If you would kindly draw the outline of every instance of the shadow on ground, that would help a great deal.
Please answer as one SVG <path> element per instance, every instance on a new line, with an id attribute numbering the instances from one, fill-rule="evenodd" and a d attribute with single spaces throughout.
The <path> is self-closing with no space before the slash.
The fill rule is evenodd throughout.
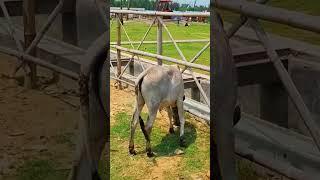
<path id="1" fill-rule="evenodd" d="M 160 144 L 156 144 L 152 149 L 157 155 L 157 157 L 166 156 L 174 156 L 176 155 L 175 152 L 176 149 L 180 149 L 182 150 L 187 149 L 190 145 L 194 143 L 197 137 L 197 134 L 196 129 L 194 125 L 188 122 L 186 122 L 185 125 L 185 132 L 186 146 L 185 148 L 181 148 L 179 145 L 179 129 L 176 130 L 174 134 L 166 134 L 166 136 L 162 138 Z"/>

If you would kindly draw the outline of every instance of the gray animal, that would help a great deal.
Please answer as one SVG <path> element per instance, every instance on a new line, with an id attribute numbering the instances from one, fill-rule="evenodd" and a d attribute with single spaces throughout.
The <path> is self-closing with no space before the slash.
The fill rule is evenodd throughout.
<path id="1" fill-rule="evenodd" d="M 178 114 L 180 125 L 180 146 L 185 146 L 184 131 L 184 125 L 185 123 L 183 106 L 184 94 L 184 85 L 182 75 L 178 67 L 174 66 L 152 66 L 147 69 L 140 74 L 137 79 L 135 83 L 136 104 L 134 110 L 132 117 L 131 126 L 131 132 L 129 146 L 129 153 L 136 156 L 136 152 L 134 149 L 134 133 L 139 119 L 141 128 L 146 140 L 146 150 L 148 157 L 152 157 L 154 155 L 151 149 L 150 138 L 152 127 L 156 117 L 157 113 L 160 109 L 166 109 L 169 117 L 170 124 L 169 133 L 174 133 L 173 125 L 172 120 L 173 113 L 172 108 L 178 109 Z M 148 111 L 149 115 L 145 126 L 140 114 L 145 104 L 146 104 Z"/>

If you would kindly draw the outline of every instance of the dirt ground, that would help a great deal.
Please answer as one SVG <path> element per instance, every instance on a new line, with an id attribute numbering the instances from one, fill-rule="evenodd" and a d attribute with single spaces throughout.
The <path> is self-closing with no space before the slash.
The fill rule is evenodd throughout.
<path id="1" fill-rule="evenodd" d="M 27 160 L 41 159 L 54 160 L 57 165 L 57 171 L 69 172 L 68 171 L 71 160 L 71 154 L 74 149 L 74 135 L 76 128 L 76 122 L 79 117 L 78 108 L 78 99 L 74 90 L 68 90 L 63 87 L 56 84 L 42 84 L 41 90 L 30 90 L 18 85 L 20 83 L 14 81 L 7 76 L 13 70 L 15 61 L 12 57 L 0 54 L 0 179 L 15 179 L 19 176 L 18 171 Z M 40 81 L 47 81 L 48 77 L 41 77 Z"/>
<path id="2" fill-rule="evenodd" d="M 14 58 L 6 55 L 0 54 L 0 179 L 9 180 L 21 179 L 21 171 L 30 161 L 39 160 L 44 160 L 54 162 L 54 171 L 61 176 L 55 176 L 64 179 L 67 175 L 69 171 L 72 158 L 72 154 L 75 148 L 75 135 L 77 128 L 77 122 L 79 115 L 77 89 L 76 82 L 72 84 L 69 80 L 61 79 L 60 83 L 47 83 L 53 75 L 40 69 L 39 71 L 41 84 L 38 89 L 34 90 L 26 89 L 21 85 L 21 82 L 10 79 L 8 75 L 10 74 L 16 62 Z M 117 112 L 124 111 L 131 115 L 134 101 L 134 92 L 129 88 L 117 92 L 112 81 L 111 88 L 111 117 L 114 117 Z M 173 171 L 178 167 L 182 157 L 178 156 L 162 157 L 157 159 L 157 165 L 150 168 L 151 173 L 149 177 L 152 179 L 160 179 L 169 171 Z M 168 120 L 165 112 L 158 114 L 157 121 L 157 126 L 164 129 L 168 129 Z M 209 179 L 209 169 L 201 174 L 194 174 L 192 179 Z M 202 124 L 195 121 L 194 125 L 200 130 L 206 128 Z M 111 118 L 111 127 L 115 122 L 114 118 Z M 123 147 L 128 147 L 125 142 Z"/>
<path id="3" fill-rule="evenodd" d="M 131 157 L 131 159 L 127 153 L 128 147 L 128 138 L 121 139 L 121 137 L 114 138 L 112 134 L 111 132 L 111 168 L 113 166 L 118 169 L 124 168 L 117 173 L 123 174 L 122 175 L 124 179 L 155 179 L 159 180 L 172 179 L 191 179 L 204 180 L 209 179 L 210 175 L 209 168 L 205 169 L 199 168 L 200 170 L 185 177 L 184 178 L 185 171 L 182 166 L 184 155 L 159 156 L 152 160 L 153 163 L 146 157 L 144 149 L 144 143 L 140 144 L 136 141 L 135 146 L 138 153 L 137 157 Z M 134 103 L 135 102 L 133 89 L 130 87 L 120 91 L 116 89 L 112 81 L 110 95 L 111 93 L 111 129 L 117 124 L 115 116 L 121 112 L 126 112 L 130 118 L 133 111 Z M 186 121 L 192 124 L 196 130 L 197 141 L 204 141 L 208 140 L 201 137 L 201 134 L 209 135 L 209 131 L 208 126 L 202 123 L 192 116 L 187 116 Z M 162 131 L 167 132 L 169 128 L 169 122 L 166 111 L 158 113 L 153 127 Z M 117 156 L 123 160 L 121 161 L 129 161 L 129 164 L 137 167 L 126 167 L 125 163 L 123 164 L 115 164 L 122 162 L 113 159 L 112 155 Z M 203 147 L 198 147 L 205 151 L 209 151 L 209 142 L 202 143 Z M 137 127 L 136 134 L 141 134 L 139 127 Z M 158 146 L 155 142 L 151 140 L 152 146 Z M 122 143 L 118 146 L 112 145 L 115 143 Z M 147 113 L 146 107 L 144 107 L 143 112 Z M 209 153 L 208 156 L 203 156 L 209 160 Z M 113 177 L 113 172 L 111 169 L 111 177 Z M 114 147 L 121 148 L 114 150 Z M 163 135 L 158 138 L 164 138 Z M 118 141 L 113 142 L 115 138 Z M 140 172 L 143 176 L 138 175 Z M 185 131 L 189 131 L 187 127 Z M 129 126 L 129 121 L 126 122 Z M 179 142 L 172 142 L 177 144 Z M 152 138 L 154 138 L 154 133 Z M 170 179 L 168 176 L 170 174 Z M 190 155 L 184 154 L 188 156 Z"/>

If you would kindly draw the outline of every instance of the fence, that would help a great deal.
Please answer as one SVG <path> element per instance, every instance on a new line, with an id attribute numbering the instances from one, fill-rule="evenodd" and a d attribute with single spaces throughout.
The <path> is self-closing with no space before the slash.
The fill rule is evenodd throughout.
<path id="1" fill-rule="evenodd" d="M 200 56 L 209 48 L 210 44 L 209 40 L 205 39 L 189 40 L 175 40 L 175 39 L 168 28 L 162 17 L 165 16 L 171 17 L 175 16 L 192 17 L 209 17 L 211 13 L 186 13 L 166 12 L 144 11 L 118 10 L 111 10 L 110 12 L 115 14 L 115 20 L 117 24 L 117 42 L 111 43 L 111 47 L 116 49 L 117 53 L 117 70 L 114 67 L 111 61 L 110 63 L 111 69 L 116 75 L 114 79 L 118 80 L 120 85 L 121 79 L 128 67 L 133 68 L 132 62 L 136 62 L 139 63 L 142 69 L 145 69 L 140 59 L 140 56 L 148 57 L 157 59 L 158 64 L 161 65 L 163 61 L 170 62 L 185 66 L 182 71 L 182 73 L 186 71 L 189 72 L 192 78 L 198 89 L 192 89 L 192 95 L 197 93 L 193 91 L 199 91 L 202 96 L 207 107 L 210 107 L 210 101 L 208 97 L 200 83 L 199 79 L 192 69 L 198 69 L 203 71 L 210 72 L 210 68 L 206 66 L 195 63 Z M 132 14 L 150 16 L 152 19 L 151 23 L 145 33 L 140 42 L 133 42 L 129 36 L 127 32 L 126 28 L 122 23 L 121 17 L 128 14 Z M 192 59 L 188 61 L 177 43 L 193 43 L 195 42 L 208 42 Z M 163 56 L 162 53 L 162 49 L 163 43 L 172 43 L 179 54 L 181 59 L 176 59 L 171 57 Z M 155 54 L 139 50 L 144 43 L 157 43 L 157 54 Z M 145 42 L 145 40 L 151 29 L 155 24 L 157 27 L 157 41 Z M 133 54 L 132 55 L 127 63 L 122 70 L 121 53 L 122 52 Z M 121 42 L 121 31 L 122 29 L 128 41 L 124 43 Z M 164 41 L 162 36 L 164 30 L 168 35 L 171 41 Z M 130 44 L 131 48 L 120 46 L 124 44 Z M 134 44 L 138 44 L 138 48 L 134 48 Z M 132 68 L 129 72 L 133 72 Z M 199 101 L 201 99 L 195 99 Z"/>
<path id="2" fill-rule="evenodd" d="M 227 114 L 232 110 L 235 99 L 234 91 L 236 91 L 234 86 L 236 80 L 231 77 L 235 76 L 233 71 L 234 63 L 232 59 L 231 52 L 227 39 L 231 38 L 241 26 L 247 22 L 254 31 L 265 49 L 267 54 L 275 69 L 281 81 L 309 131 L 316 147 L 320 151 L 320 133 L 318 125 L 312 117 L 311 114 L 283 64 L 282 64 L 278 54 L 275 50 L 262 26 L 260 24 L 258 20 L 259 19 L 275 22 L 315 32 L 320 32 L 320 18 L 286 10 L 278 8 L 270 7 L 260 4 L 268 2 L 266 0 L 258 1 L 259 4 L 242 0 L 233 0 L 227 1 L 219 0 L 215 0 L 212 5 L 217 8 L 227 10 L 241 14 L 240 18 L 224 33 L 221 21 L 219 14 L 212 9 L 213 15 L 212 19 L 213 25 L 211 31 L 212 37 L 212 48 L 216 54 L 215 58 L 217 71 L 213 76 L 215 80 L 215 86 L 212 90 L 214 95 L 215 105 L 220 105 L 224 103 L 230 105 L 224 109 L 216 111 L 211 117 L 214 118 L 217 124 L 217 141 L 218 151 L 216 155 L 219 159 L 221 174 L 224 179 L 236 179 L 234 152 L 241 156 L 248 158 L 264 166 L 272 169 L 287 177 L 295 179 L 317 179 L 295 167 L 284 164 L 272 159 L 267 159 L 253 151 L 244 148 L 240 145 L 236 147 L 234 145 L 234 137 L 231 124 L 231 118 Z M 225 42 L 226 44 L 219 47 L 216 43 Z M 233 81 L 234 83 L 228 83 L 225 81 Z M 229 92 L 230 96 L 234 98 L 227 98 Z M 230 91 L 224 92 L 227 89 L 231 89 Z"/>

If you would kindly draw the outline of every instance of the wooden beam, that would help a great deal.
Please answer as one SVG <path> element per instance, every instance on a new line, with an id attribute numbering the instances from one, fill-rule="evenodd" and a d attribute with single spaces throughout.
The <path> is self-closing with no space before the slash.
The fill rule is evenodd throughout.
<path id="1" fill-rule="evenodd" d="M 213 6 L 217 8 L 223 9 L 242 14 L 247 16 L 274 22 L 279 23 L 298 28 L 315 32 L 320 32 L 320 18 L 317 16 L 308 15 L 301 13 L 287 10 L 279 8 L 267 6 L 244 0 L 227 0 L 229 1 L 221 0 L 213 0 Z"/>

